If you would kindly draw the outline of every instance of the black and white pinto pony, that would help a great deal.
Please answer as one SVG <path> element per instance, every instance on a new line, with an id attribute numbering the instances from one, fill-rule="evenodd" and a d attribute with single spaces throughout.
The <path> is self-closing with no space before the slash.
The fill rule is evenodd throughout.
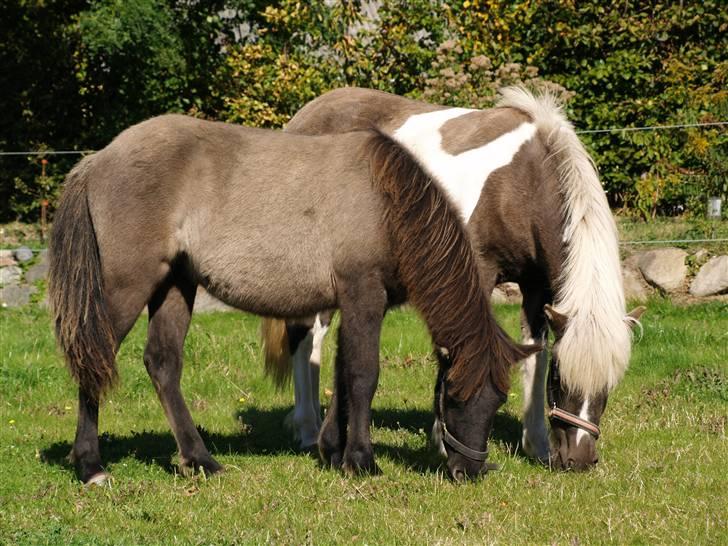
<path id="1" fill-rule="evenodd" d="M 71 456 L 84 483 L 102 483 L 109 475 L 102 464 L 98 439 L 99 403 L 116 378 L 116 351 L 144 308 L 148 307 L 149 325 L 144 361 L 178 445 L 182 470 L 216 472 L 222 468 L 209 452 L 195 426 L 180 389 L 183 348 L 198 285 L 232 306 L 261 315 L 293 320 L 337 307 L 341 313 L 333 399 L 317 443 L 324 462 L 350 473 L 376 471 L 370 435 L 371 405 L 378 379 L 380 327 L 387 307 L 408 300 L 421 312 L 441 353 L 441 432 L 457 447 L 449 453 L 448 468 L 453 478 L 475 477 L 487 469 L 487 440 L 496 411 L 505 400 L 511 366 L 541 347 L 515 345 L 492 318 L 478 258 L 459 212 L 418 163 L 417 158 L 389 136 L 371 130 L 316 137 L 295 135 L 171 115 L 155 118 L 127 129 L 103 150 L 82 160 L 68 175 L 54 223 L 50 244 L 49 294 L 59 343 L 79 387 L 78 425 Z"/>
<path id="2" fill-rule="evenodd" d="M 485 287 L 489 295 L 497 282 L 517 281 L 523 294 L 522 331 L 525 342 L 543 344 L 544 350 L 524 361 L 522 371 L 524 403 L 522 446 L 527 454 L 560 469 L 585 469 L 597 462 L 596 441 L 600 434 L 599 426 L 609 394 L 625 373 L 630 358 L 632 330 L 644 308 L 626 314 L 616 226 L 592 161 L 555 99 L 548 95 L 536 96 L 521 88 L 506 88 L 496 108 L 485 110 L 444 107 L 369 89 L 342 88 L 327 93 L 304 106 L 289 123 L 285 131 L 310 135 L 340 133 L 373 126 L 386 133 L 416 157 L 451 200 L 475 241 L 484 264 Z M 303 448 L 316 442 L 321 422 L 318 385 L 321 345 L 331 315 L 327 314 L 283 326 L 269 320 L 264 329 L 267 368 L 281 385 L 294 369 L 295 407 L 290 419 Z M 548 324 L 555 336 L 546 390 Z M 550 443 L 544 413 L 547 390 L 551 435 Z M 441 427 L 436 420 L 432 435 L 440 447 Z M 284 350 L 286 342 L 293 358 Z M 436 393 L 435 412 L 439 406 Z"/>

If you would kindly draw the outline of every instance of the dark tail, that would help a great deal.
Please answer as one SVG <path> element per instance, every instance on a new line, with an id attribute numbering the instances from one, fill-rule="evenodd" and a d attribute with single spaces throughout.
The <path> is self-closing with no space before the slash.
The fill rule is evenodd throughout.
<path id="1" fill-rule="evenodd" d="M 449 375 L 453 395 L 466 400 L 479 391 L 488 374 L 497 388 L 506 393 L 509 388 L 511 366 L 539 348 L 516 345 L 495 321 L 480 273 L 478 257 L 471 239 L 457 213 L 445 195 L 403 147 L 385 135 L 378 133 L 370 142 L 373 185 L 384 195 L 386 221 L 392 235 L 401 279 L 407 291 L 409 300 L 422 314 L 429 328 L 435 344 L 447 348 L 452 364 Z"/>
<path id="2" fill-rule="evenodd" d="M 88 171 L 95 159 L 92 155 L 78 163 L 66 178 L 64 191 L 54 219 L 49 248 L 50 265 L 49 274 L 49 300 L 55 324 L 56 336 L 72 375 L 87 394 L 97 400 L 118 378 L 115 363 L 116 340 L 104 298 L 100 256 L 87 198 Z"/>

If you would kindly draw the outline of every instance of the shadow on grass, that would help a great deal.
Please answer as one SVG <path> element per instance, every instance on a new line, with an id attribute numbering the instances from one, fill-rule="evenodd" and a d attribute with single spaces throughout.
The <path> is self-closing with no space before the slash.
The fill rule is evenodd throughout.
<path id="1" fill-rule="evenodd" d="M 424 446 L 417 448 L 399 445 L 395 446 L 380 442 L 374 444 L 375 454 L 382 454 L 413 471 L 421 473 L 433 473 L 438 471 L 442 472 L 444 467 L 444 461 L 429 441 Z M 393 430 L 403 429 L 413 433 L 426 432 L 429 437 L 433 425 L 434 415 L 430 412 L 419 410 L 402 410 L 395 408 L 373 410 L 373 423 L 376 428 L 389 428 Z M 505 450 L 527 459 L 520 449 L 521 427 L 520 421 L 510 414 L 498 413 L 495 417 L 494 424 L 489 443 L 497 442 L 502 443 Z"/>
<path id="2" fill-rule="evenodd" d="M 283 422 L 290 409 L 281 407 L 269 409 L 249 408 L 236 413 L 236 417 L 241 426 L 240 432 L 231 434 L 214 433 L 198 427 L 201 436 L 212 455 L 242 455 L 263 456 L 288 455 L 298 452 L 297 444 Z M 102 462 L 112 464 L 129 457 L 150 465 L 157 465 L 170 473 L 178 472 L 178 467 L 173 461 L 178 450 L 172 432 L 152 432 L 144 431 L 121 435 L 105 433 L 99 437 Z M 419 448 L 377 442 L 374 447 L 376 455 L 383 455 L 415 472 L 432 473 L 442 469 L 442 460 L 429 443 Z M 372 420 L 375 428 L 385 428 L 419 434 L 424 431 L 429 435 L 433 421 L 432 412 L 415 409 L 384 408 L 373 410 Z M 516 452 L 521 432 L 520 422 L 510 415 L 501 413 L 496 415 L 491 441 L 501 441 L 509 452 Z M 74 471 L 67 458 L 72 446 L 69 441 L 53 443 L 41 451 L 41 460 L 47 464 L 58 466 Z M 317 453 L 307 452 L 309 456 L 317 457 Z"/>

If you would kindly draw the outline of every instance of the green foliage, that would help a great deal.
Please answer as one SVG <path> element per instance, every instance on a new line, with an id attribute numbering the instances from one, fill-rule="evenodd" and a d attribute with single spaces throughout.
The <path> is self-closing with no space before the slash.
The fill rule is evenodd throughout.
<path id="1" fill-rule="evenodd" d="M 364 86 L 454 106 L 491 107 L 499 86 L 517 84 L 552 91 L 566 101 L 568 114 L 579 130 L 728 121 L 728 12 L 719 0 L 672 2 L 531 0 L 416 0 L 412 1 L 292 0 L 212 0 L 200 3 L 177 0 L 107 0 L 50 2 L 11 0 L 0 24 L 0 86 L 9 92 L 0 98 L 0 149 L 100 148 L 125 127 L 150 116 L 172 111 L 265 127 L 281 127 L 303 104 L 329 89 L 346 85 Z M 728 131 L 723 127 L 661 131 L 584 134 L 583 139 L 596 160 L 611 204 L 646 219 L 665 214 L 703 214 L 707 195 L 728 196 Z M 37 173 L 23 158 L 0 160 L 0 219 L 31 215 Z M 60 157 L 53 162 L 58 172 L 66 172 L 74 160 Z M 16 193 L 16 177 L 29 191 Z"/>

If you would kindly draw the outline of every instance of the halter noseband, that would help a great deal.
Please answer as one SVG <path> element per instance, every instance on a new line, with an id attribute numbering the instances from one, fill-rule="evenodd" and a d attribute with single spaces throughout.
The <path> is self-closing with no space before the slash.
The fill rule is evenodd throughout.
<path id="1" fill-rule="evenodd" d="M 583 430 L 593 436 L 595 440 L 599 438 L 600 434 L 600 428 L 595 424 L 572 413 L 557 407 L 556 402 L 556 391 L 560 385 L 560 379 L 558 365 L 552 360 L 551 362 L 548 381 L 547 393 L 549 409 L 548 416 L 550 420 L 558 420 L 567 424 Z"/>
<path id="2" fill-rule="evenodd" d="M 445 423 L 444 402 L 446 385 L 444 373 L 441 382 L 439 406 L 440 406 L 440 419 L 439 419 L 443 442 L 462 455 L 472 460 L 483 462 L 487 460 L 488 454 L 487 446 L 484 451 L 475 450 L 467 446 L 458 440 L 449 432 Z"/>

